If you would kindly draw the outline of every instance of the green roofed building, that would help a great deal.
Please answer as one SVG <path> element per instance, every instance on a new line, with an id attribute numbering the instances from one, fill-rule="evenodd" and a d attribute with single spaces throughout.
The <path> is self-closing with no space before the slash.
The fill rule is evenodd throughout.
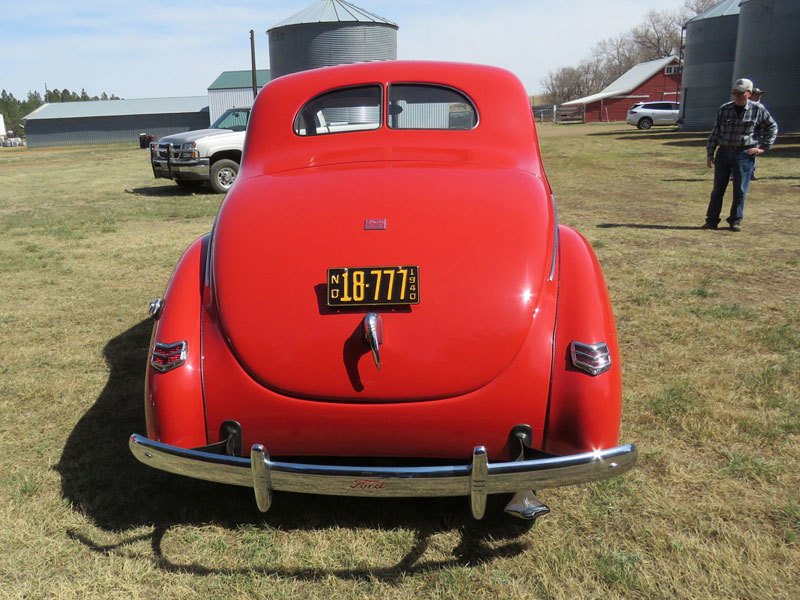
<path id="1" fill-rule="evenodd" d="M 208 99 L 211 122 L 215 121 L 226 109 L 237 107 L 251 106 L 254 101 L 252 87 L 252 70 L 241 70 L 239 71 L 226 71 L 220 74 L 208 88 Z M 256 77 L 257 89 L 260 90 L 271 78 L 269 69 L 256 70 Z"/>

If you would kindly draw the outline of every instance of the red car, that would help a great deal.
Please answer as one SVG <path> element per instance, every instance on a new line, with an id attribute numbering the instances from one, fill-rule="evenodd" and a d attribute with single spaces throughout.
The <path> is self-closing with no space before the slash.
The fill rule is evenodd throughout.
<path id="1" fill-rule="evenodd" d="M 497 68 L 463 64 L 391 61 L 326 68 L 277 78 L 262 90 L 253 107 L 239 177 L 223 202 L 211 232 L 195 241 L 182 257 L 163 297 L 150 306 L 155 322 L 146 383 L 147 437 L 132 435 L 129 449 L 144 464 L 176 474 L 253 488 L 259 509 L 268 510 L 273 490 L 351 496 L 467 496 L 475 519 L 484 516 L 487 494 L 513 494 L 506 511 L 530 519 L 548 511 L 531 490 L 604 479 L 627 471 L 636 461 L 636 448 L 618 443 L 621 409 L 621 373 L 615 325 L 601 268 L 588 242 L 572 229 L 558 224 L 553 194 L 544 172 L 527 94 L 516 76 Z"/>

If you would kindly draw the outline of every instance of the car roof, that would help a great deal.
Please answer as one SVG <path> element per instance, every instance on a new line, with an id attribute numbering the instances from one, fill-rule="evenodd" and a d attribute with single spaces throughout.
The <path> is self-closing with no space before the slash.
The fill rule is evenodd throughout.
<path id="1" fill-rule="evenodd" d="M 466 161 L 482 165 L 500 165 L 527 170 L 538 174 L 542 172 L 528 95 L 520 80 L 509 71 L 492 66 L 434 61 L 376 61 L 316 69 L 283 76 L 272 81 L 263 88 L 256 99 L 250 121 L 241 172 L 246 176 L 250 168 L 262 173 L 273 173 L 327 164 L 358 163 L 383 160 Z M 308 101 L 322 93 L 344 87 L 367 85 L 387 85 L 393 83 L 407 83 L 440 85 L 461 91 L 474 103 L 479 115 L 479 125 L 472 130 L 388 130 L 384 127 L 367 131 L 298 138 L 292 127 L 296 114 Z"/>

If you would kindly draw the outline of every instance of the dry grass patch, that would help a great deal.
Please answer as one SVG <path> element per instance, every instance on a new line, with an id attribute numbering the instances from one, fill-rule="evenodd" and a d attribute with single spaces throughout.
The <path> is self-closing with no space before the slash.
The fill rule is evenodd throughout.
<path id="1" fill-rule="evenodd" d="M 577 227 L 594 245 L 604 267 L 615 308 L 623 355 L 625 398 L 622 439 L 640 444 L 641 465 L 626 477 L 586 487 L 544 491 L 553 512 L 530 529 L 510 521 L 471 522 L 463 501 L 383 501 L 279 495 L 271 513 L 260 515 L 248 491 L 192 481 L 148 470 L 128 457 L 127 434 L 142 430 L 141 387 L 149 325 L 145 319 L 147 301 L 161 292 L 182 250 L 209 227 L 222 197 L 206 192 L 188 193 L 151 177 L 146 152 L 128 146 L 101 146 L 0 151 L 0 546 L 0 598 L 207 598 L 211 597 L 318 598 L 794 598 L 800 596 L 800 367 L 800 254 L 795 227 L 800 218 L 800 138 L 789 136 L 759 163 L 759 179 L 751 187 L 742 234 L 701 231 L 712 175 L 705 165 L 704 135 L 663 129 L 644 132 L 620 125 L 539 126 L 544 161 L 558 198 L 560 221 Z"/>

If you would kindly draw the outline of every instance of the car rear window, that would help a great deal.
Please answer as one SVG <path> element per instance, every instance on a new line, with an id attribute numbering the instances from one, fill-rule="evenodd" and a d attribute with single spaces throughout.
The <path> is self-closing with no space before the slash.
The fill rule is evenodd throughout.
<path id="1" fill-rule="evenodd" d="M 295 118 L 293 128 L 296 135 L 306 136 L 376 129 L 381 125 L 381 85 L 369 85 L 336 89 L 322 94 L 309 101 L 298 113 Z"/>
<path id="2" fill-rule="evenodd" d="M 478 114 L 474 105 L 465 94 L 448 87 L 423 84 L 394 84 L 389 87 L 388 100 L 388 126 L 393 129 L 446 129 L 465 130 L 475 128 L 478 122 Z"/>
<path id="3" fill-rule="evenodd" d="M 464 93 L 448 87 L 428 84 L 390 84 L 388 94 L 388 126 L 393 129 L 466 130 L 475 128 L 478 123 L 478 113 L 473 103 Z M 335 89 L 316 96 L 297 113 L 293 125 L 294 133 L 300 136 L 309 136 L 377 129 L 382 125 L 382 89 L 380 85 L 367 85 Z"/>

